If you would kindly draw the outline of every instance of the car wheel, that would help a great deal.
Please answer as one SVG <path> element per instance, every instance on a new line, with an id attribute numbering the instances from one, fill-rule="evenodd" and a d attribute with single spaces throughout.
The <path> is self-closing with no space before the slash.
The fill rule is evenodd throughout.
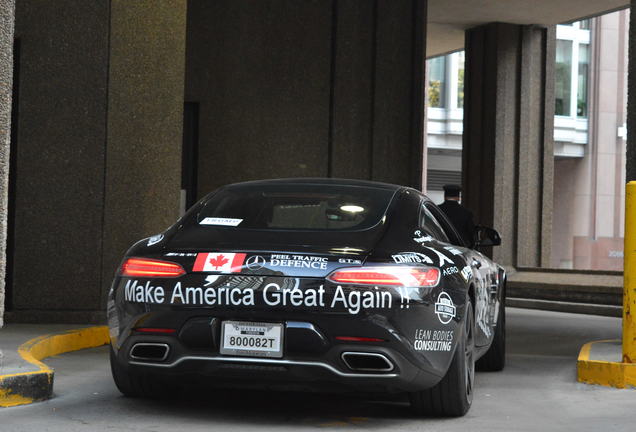
<path id="1" fill-rule="evenodd" d="M 482 371 L 500 371 L 504 369 L 505 365 L 505 350 L 506 344 L 505 321 L 505 296 L 503 296 L 499 306 L 498 321 L 496 325 L 492 343 L 487 352 L 477 361 L 476 366 L 477 370 Z"/>
<path id="2" fill-rule="evenodd" d="M 111 345 L 110 348 L 110 360 L 111 372 L 116 386 L 121 393 L 128 397 L 165 398 L 174 393 L 172 388 L 166 383 L 161 381 L 159 377 L 154 377 L 149 375 L 132 373 L 126 369 L 117 361 L 117 357 Z"/>
<path id="3" fill-rule="evenodd" d="M 463 416 L 469 409 L 472 402 L 475 371 L 475 363 L 474 350 L 475 346 L 474 333 L 475 323 L 472 303 L 468 301 L 466 305 L 466 310 L 462 335 L 458 343 L 448 371 L 442 380 L 432 388 L 410 394 L 411 405 L 416 412 L 421 415 L 428 415 L 454 417 Z"/>

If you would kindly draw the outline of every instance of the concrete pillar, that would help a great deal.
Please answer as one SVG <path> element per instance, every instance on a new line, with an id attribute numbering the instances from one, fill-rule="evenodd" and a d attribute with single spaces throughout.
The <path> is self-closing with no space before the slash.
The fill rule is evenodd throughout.
<path id="1" fill-rule="evenodd" d="M 6 256 L 5 250 L 6 244 L 6 235 L 8 184 L 10 134 L 12 95 L 13 58 L 14 18 L 15 4 L 13 0 L 0 0 L 0 276 L 5 275 Z M 5 281 L 1 276 L 0 281 L 0 328 L 3 326 Z"/>
<path id="2" fill-rule="evenodd" d="M 186 0 L 174 0 L 167 2 L 157 2 L 153 0 L 111 0 L 109 73 L 108 78 L 108 106 L 104 185 L 102 304 L 115 271 L 126 249 L 141 238 L 162 231 L 175 222 L 178 216 L 181 181 L 181 158 L 185 62 Z"/>
<path id="3" fill-rule="evenodd" d="M 223 0 L 219 1 L 191 0 L 188 6 L 188 32 L 186 100 L 200 103 L 199 158 L 199 196 L 227 183 L 267 177 L 320 176 L 345 177 L 379 180 L 421 187 L 424 127 L 424 79 L 426 20 L 426 0 L 342 0 L 331 2 L 300 2 L 292 0 Z"/>
<path id="4" fill-rule="evenodd" d="M 336 2 L 333 56 L 330 151 L 330 177 L 355 177 L 408 185 L 421 189 L 424 156 L 425 96 L 425 53 L 427 2 L 422 0 L 361 2 L 348 0 Z"/>
<path id="5" fill-rule="evenodd" d="M 91 2 L 64 0 L 53 2 L 22 0 L 16 4 L 16 36 L 20 49 L 16 52 L 15 61 L 19 68 L 17 115 L 17 141 L 15 147 L 15 205 L 12 229 L 14 238 L 13 259 L 10 277 L 12 284 L 12 310 L 6 317 L 12 321 L 57 320 L 86 322 L 94 320 L 95 311 L 102 309 L 100 297 L 102 267 L 102 234 L 108 71 L 109 1 Z"/>
<path id="6" fill-rule="evenodd" d="M 135 241 L 163 230 L 178 218 L 180 188 L 186 1 L 62 0 L 51 2 L 20 0 L 16 10 L 16 34 L 20 48 L 20 75 L 16 175 L 13 265 L 13 309 L 6 317 L 21 322 L 99 322 L 105 315 L 105 295 L 123 253 Z"/>
<path id="7" fill-rule="evenodd" d="M 462 160 L 463 168 L 464 204 L 473 210 L 477 223 L 496 228 L 502 234 L 503 244 L 492 251 L 494 258 L 505 266 L 536 267 L 549 264 L 551 227 L 553 158 L 553 119 L 554 111 L 553 94 L 554 30 L 541 27 L 494 23 L 468 30 L 466 34 L 466 62 L 464 131 Z"/>

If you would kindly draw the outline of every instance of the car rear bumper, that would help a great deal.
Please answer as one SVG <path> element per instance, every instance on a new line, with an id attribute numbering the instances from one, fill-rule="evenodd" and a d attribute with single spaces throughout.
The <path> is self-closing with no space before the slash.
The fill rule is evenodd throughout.
<path id="1" fill-rule="evenodd" d="M 131 330 L 126 337 L 112 340 L 117 362 L 132 372 L 173 378 L 181 382 L 199 383 L 206 378 L 215 385 L 326 391 L 356 391 L 389 393 L 420 390 L 435 385 L 444 375 L 454 351 L 423 354 L 413 350 L 413 343 L 386 320 L 378 316 L 354 319 L 348 317 L 349 325 L 342 318 L 328 317 L 313 322 L 301 321 L 283 321 L 285 329 L 284 354 L 282 358 L 247 357 L 220 354 L 220 325 L 224 318 L 205 316 L 195 316 L 185 320 L 179 331 L 171 335 L 142 334 Z M 334 342 L 333 334 L 371 335 L 378 338 L 381 342 Z M 147 313 L 142 320 L 156 327 L 163 320 Z M 158 348 L 149 359 L 139 348 L 148 345 Z M 180 314 L 171 312 L 171 319 Z M 198 313 L 188 312 L 187 316 Z"/>
<path id="2" fill-rule="evenodd" d="M 132 336 L 120 349 L 117 356 L 117 361 L 131 372 L 158 376 L 184 383 L 207 383 L 217 386 L 250 387 L 290 390 L 369 392 L 389 393 L 420 390 L 435 385 L 442 377 L 415 364 L 393 348 L 363 345 L 343 345 L 331 347 L 327 352 L 317 358 L 305 358 L 289 356 L 280 359 L 268 358 L 231 356 L 208 353 L 192 352 L 183 347 L 176 338 L 162 337 Z M 342 355 L 347 353 L 371 354 L 375 356 L 382 356 L 391 366 L 378 371 L 351 369 Z M 132 358 L 130 354 L 134 346 L 141 343 L 151 343 L 169 346 L 168 357 L 162 361 Z"/>
<path id="3" fill-rule="evenodd" d="M 201 378 L 209 377 L 213 383 L 237 386 L 270 387 L 389 392 L 414 391 L 434 386 L 446 373 L 461 333 L 459 324 L 463 316 L 465 293 L 446 290 L 458 310 L 451 320 L 442 320 L 437 316 L 436 302 L 443 288 L 437 287 L 404 304 L 396 293 L 391 307 L 364 309 L 355 314 L 346 309 L 278 307 L 258 305 L 247 307 L 236 306 L 196 307 L 126 301 L 121 283 L 109 295 L 108 315 L 112 345 L 121 366 L 138 373 L 177 378 L 183 382 L 189 377 L 196 382 Z M 247 357 L 220 353 L 223 321 L 236 321 L 283 324 L 283 343 L 282 358 Z M 137 344 L 159 344 L 154 358 L 146 358 L 133 352 Z M 363 367 L 346 360 L 347 353 L 356 356 L 368 356 L 371 363 L 381 367 L 365 367 L 367 359 L 362 359 Z M 171 329 L 171 334 L 140 333 L 139 328 Z M 446 343 L 431 336 L 436 332 L 447 334 Z M 429 334 L 427 342 L 418 337 L 423 334 Z M 438 348 L 441 341 L 445 344 L 443 349 Z M 351 341 L 351 337 L 358 337 L 363 339 Z"/>

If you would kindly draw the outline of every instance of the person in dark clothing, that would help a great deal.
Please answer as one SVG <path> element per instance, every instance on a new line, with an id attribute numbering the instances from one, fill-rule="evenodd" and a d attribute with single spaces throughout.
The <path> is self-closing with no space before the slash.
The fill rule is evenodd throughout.
<path id="1" fill-rule="evenodd" d="M 473 220 L 473 216 L 472 212 L 460 204 L 461 187 L 457 185 L 444 185 L 444 201 L 439 207 L 455 227 L 467 246 L 473 247 L 474 243 L 475 227 Z"/>

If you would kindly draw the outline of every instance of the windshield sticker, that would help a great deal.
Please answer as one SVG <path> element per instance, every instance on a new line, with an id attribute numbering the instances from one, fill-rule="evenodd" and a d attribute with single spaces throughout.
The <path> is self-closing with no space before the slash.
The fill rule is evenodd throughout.
<path id="1" fill-rule="evenodd" d="M 198 253 L 193 268 L 193 272 L 210 272 L 233 273 L 240 272 L 246 256 L 244 253 Z"/>
<path id="2" fill-rule="evenodd" d="M 454 336 L 452 330 L 441 330 L 417 329 L 415 330 L 414 349 L 418 351 L 451 351 Z"/>
<path id="3" fill-rule="evenodd" d="M 198 223 L 201 225 L 209 225 L 228 226 L 237 227 L 244 219 L 230 218 L 206 217 Z"/>
<path id="4" fill-rule="evenodd" d="M 159 234 L 151 237 L 148 239 L 147 246 L 151 246 L 160 242 L 163 240 L 164 236 L 163 234 Z"/>
<path id="5" fill-rule="evenodd" d="M 456 308 L 450 296 L 446 292 L 442 291 L 439 295 L 436 303 L 435 304 L 435 312 L 439 320 L 443 324 L 448 324 L 456 315 Z"/>

